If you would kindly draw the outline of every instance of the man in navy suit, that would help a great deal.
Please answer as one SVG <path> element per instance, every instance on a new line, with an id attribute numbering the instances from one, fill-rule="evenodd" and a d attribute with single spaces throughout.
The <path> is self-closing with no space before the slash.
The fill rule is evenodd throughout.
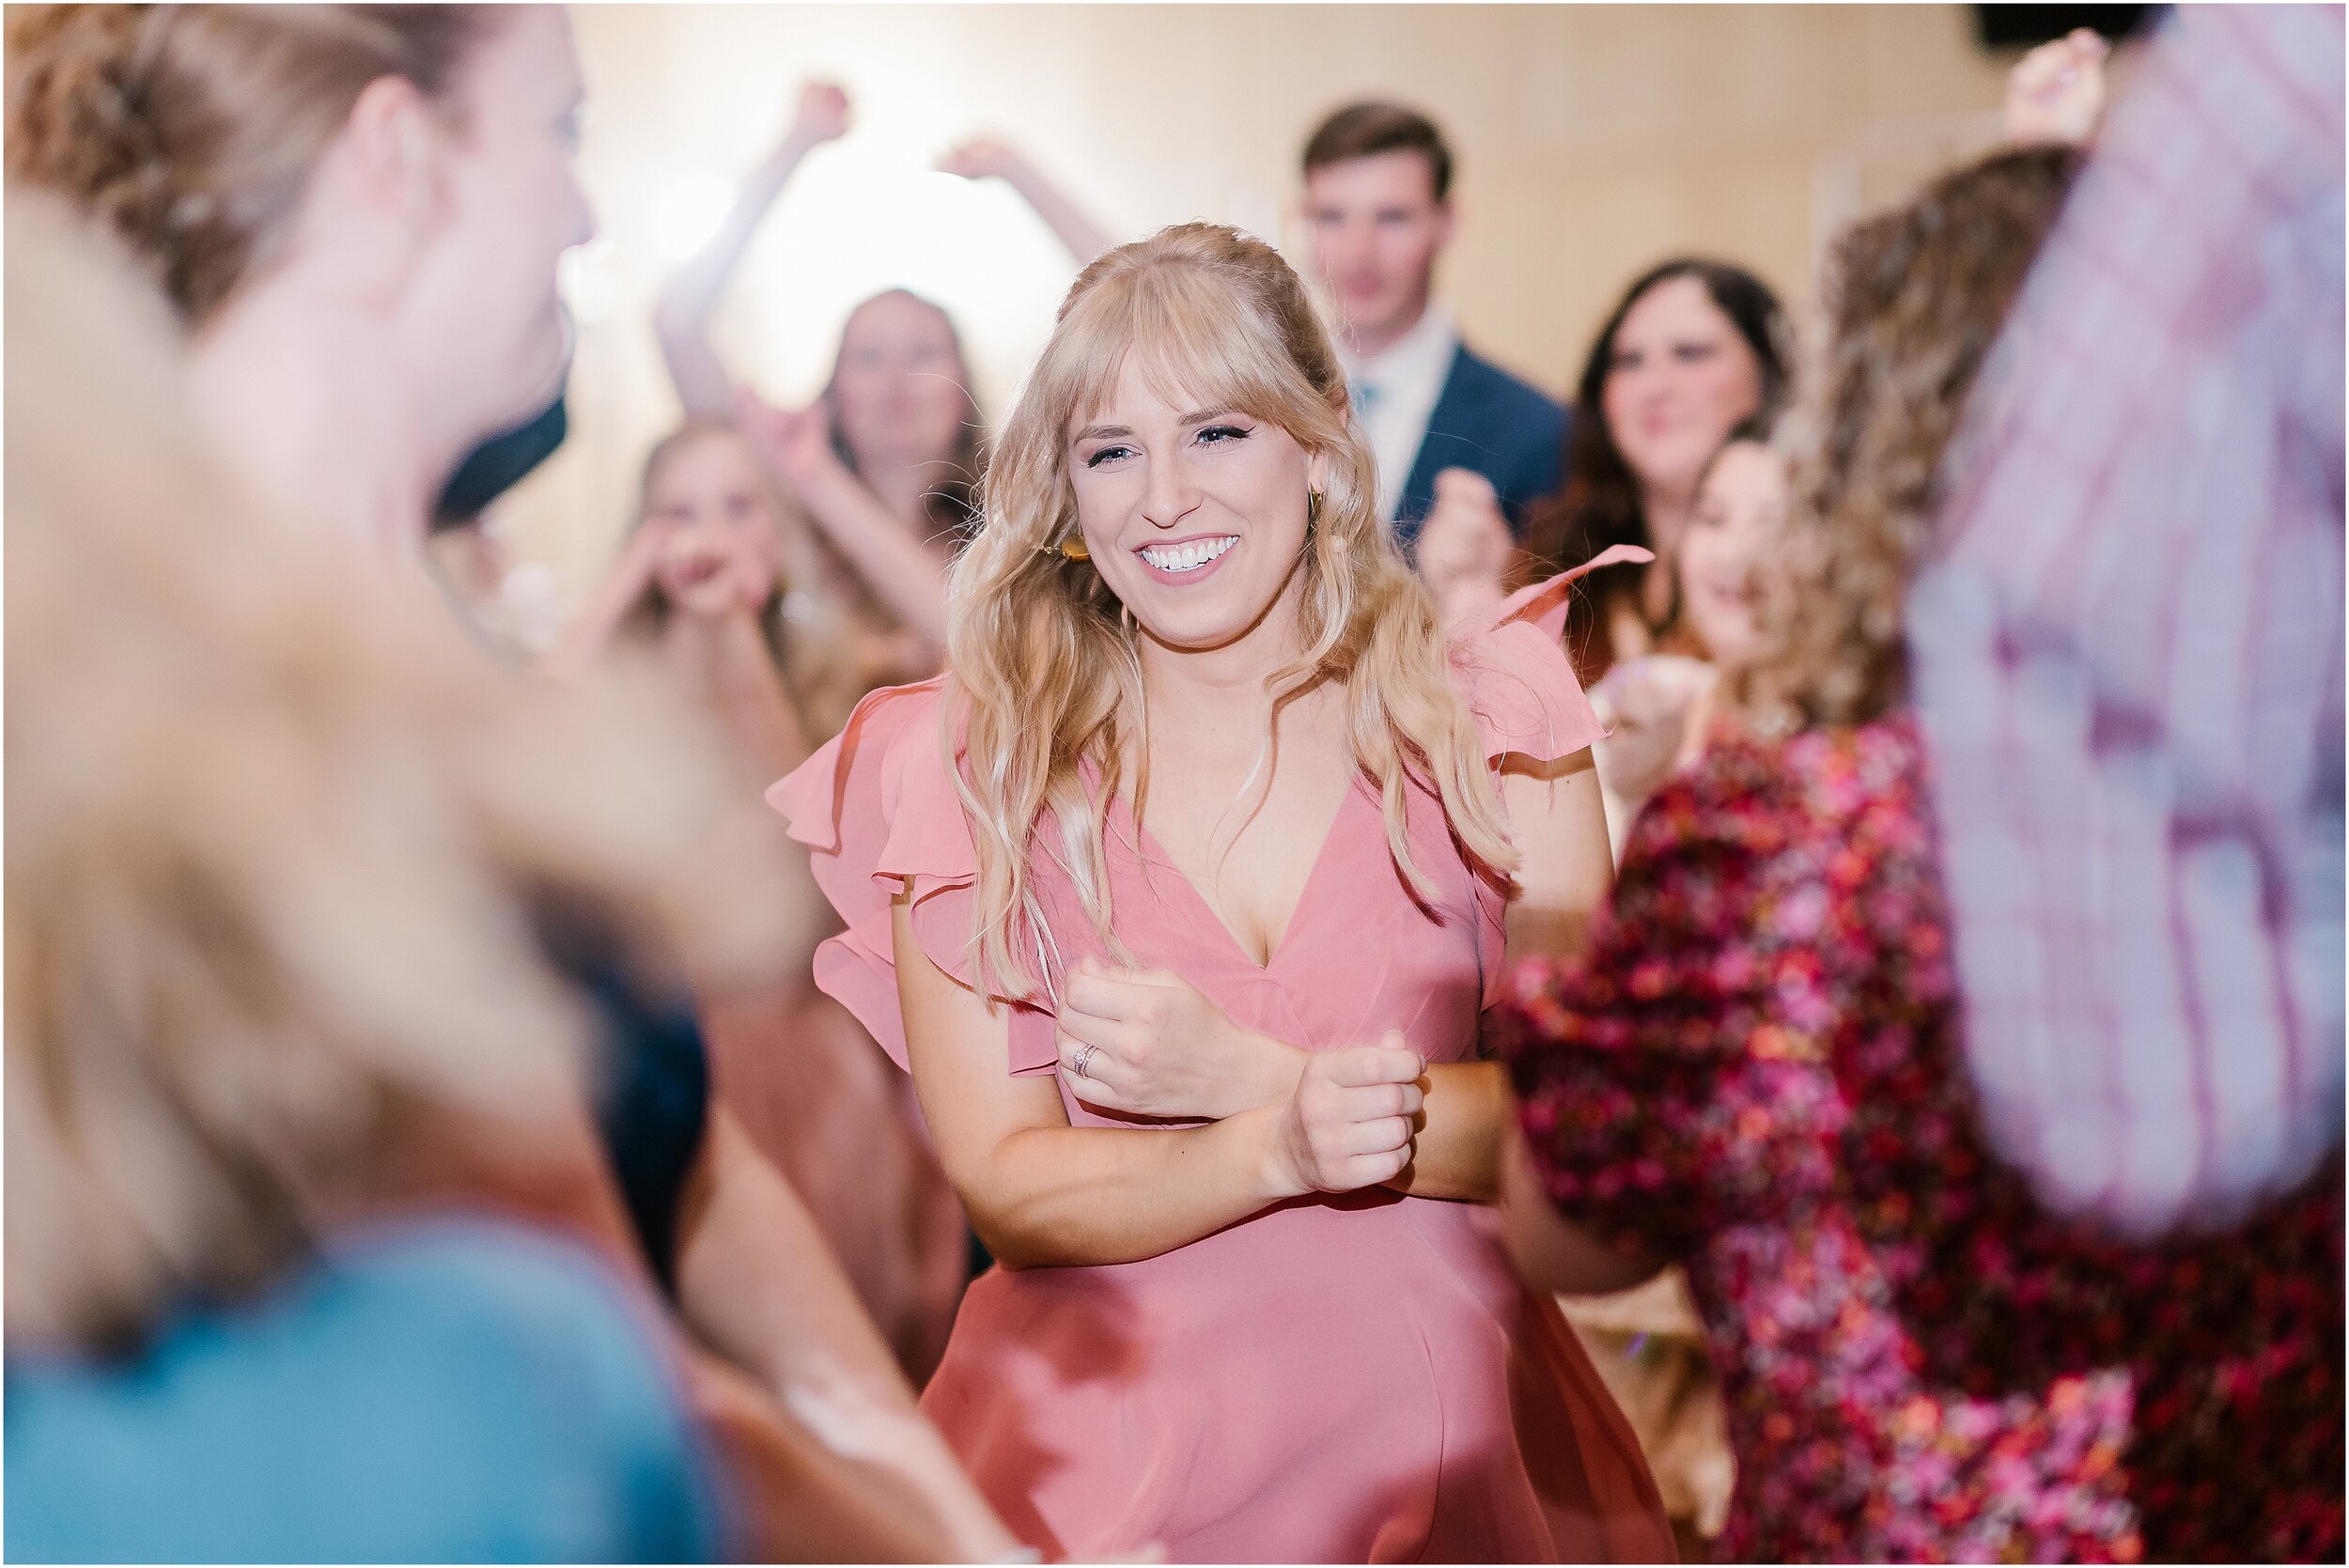
<path id="1" fill-rule="evenodd" d="M 1322 123 L 1303 148 L 1304 215 L 1316 266 L 1334 297 L 1340 324 L 1339 349 L 1358 412 L 1377 458 L 1380 509 L 1409 547 L 1434 501 L 1439 473 L 1467 469 L 1488 480 L 1513 530 L 1521 530 L 1531 505 L 1559 489 L 1567 415 L 1558 402 L 1471 352 L 1459 339 L 1452 316 L 1432 295 L 1436 263 L 1453 230 L 1452 154 L 1434 124 L 1412 109 L 1365 101 L 1340 109 Z"/>

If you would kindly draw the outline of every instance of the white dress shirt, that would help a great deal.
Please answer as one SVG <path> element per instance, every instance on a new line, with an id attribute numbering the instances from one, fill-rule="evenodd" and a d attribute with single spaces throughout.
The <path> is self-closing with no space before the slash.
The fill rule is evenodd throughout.
<path id="1" fill-rule="evenodd" d="M 1340 340 L 1337 350 L 1352 393 L 1355 411 L 1376 457 L 1379 515 L 1392 523 L 1460 343 L 1454 318 L 1442 304 L 1431 302 L 1418 322 L 1403 336 L 1377 355 L 1353 355 Z"/>

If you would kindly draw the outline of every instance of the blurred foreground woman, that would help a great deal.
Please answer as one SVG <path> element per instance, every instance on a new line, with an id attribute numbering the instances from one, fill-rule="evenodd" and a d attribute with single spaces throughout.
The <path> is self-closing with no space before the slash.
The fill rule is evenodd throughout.
<path id="1" fill-rule="evenodd" d="M 571 164 L 583 87 L 566 13 L 551 7 L 19 7 L 8 13 L 7 155 L 12 179 L 54 191 L 102 224 L 149 270 L 189 333 L 189 380 L 201 442 L 290 551 L 334 553 L 370 580 L 369 613 L 446 613 L 422 565 L 428 511 L 469 450 L 546 405 L 563 371 L 568 334 L 555 283 L 558 257 L 593 230 Z M 526 921 L 598 1027 L 590 1091 L 605 1162 L 570 1189 L 570 1217 L 661 1285 L 692 1340 L 688 1387 L 727 1451 L 758 1554 L 772 1557 L 994 1555 L 1013 1545 L 954 1467 L 796 1197 L 710 1095 L 702 1040 L 682 1000 L 689 977 L 609 909 L 539 900 Z M 762 891 L 765 954 L 784 953 L 813 909 L 790 897 L 787 862 L 757 859 L 767 840 L 728 836 L 744 799 L 719 787 L 665 851 L 677 876 L 725 862 Z M 587 764 L 511 785 L 514 813 L 624 836 L 646 824 L 591 814 L 599 774 Z M 645 755 L 700 769 L 722 742 L 690 723 L 672 696 L 670 717 L 624 705 L 610 715 Z M 655 879 L 659 908 L 722 904 Z"/>
<path id="2" fill-rule="evenodd" d="M 490 1215 L 480 1197 L 384 1202 L 419 1145 L 501 1174 L 505 1191 L 557 1184 L 587 1146 L 579 1110 L 584 1023 L 516 922 L 513 888 L 529 881 L 575 900 L 638 891 L 665 833 L 599 831 L 624 810 L 688 804 L 642 769 L 559 820 L 516 809 L 592 753 L 574 722 L 481 672 L 471 650 L 434 616 L 387 614 L 305 552 L 287 552 L 226 494 L 187 441 L 171 324 L 140 279 L 55 209 L 14 199 L 8 221 L 7 1358 L 7 1555 L 25 1560 L 680 1560 L 721 1546 L 717 1496 L 682 1407 L 650 1300 L 578 1242 Z"/>

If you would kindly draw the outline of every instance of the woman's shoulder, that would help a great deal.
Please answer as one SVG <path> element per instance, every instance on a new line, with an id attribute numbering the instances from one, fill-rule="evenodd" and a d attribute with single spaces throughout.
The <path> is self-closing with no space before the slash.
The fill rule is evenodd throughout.
<path id="1" fill-rule="evenodd" d="M 844 827 L 852 815 L 895 816 L 910 786 L 925 798 L 910 803 L 921 811 L 935 805 L 939 789 L 953 794 L 940 734 L 940 716 L 947 700 L 943 675 L 915 683 L 876 689 L 858 700 L 839 732 L 766 792 L 767 802 L 785 817 L 792 837 L 818 850 L 838 850 Z"/>
<path id="2" fill-rule="evenodd" d="M 1606 733 L 1558 639 L 1531 620 L 1504 619 L 1455 633 L 1449 651 L 1453 684 L 1475 722 L 1490 760 L 1515 753 L 1550 761 L 1594 745 Z"/>
<path id="3" fill-rule="evenodd" d="M 1561 641 L 1574 584 L 1591 572 L 1610 565 L 1653 559 L 1648 551 L 1616 546 L 1577 567 L 1528 585 L 1508 598 L 1490 616 L 1454 634 L 1451 651 L 1455 684 L 1484 734 L 1489 757 L 1519 753 L 1544 761 L 1565 756 L 1595 744 L 1605 733 Z"/>

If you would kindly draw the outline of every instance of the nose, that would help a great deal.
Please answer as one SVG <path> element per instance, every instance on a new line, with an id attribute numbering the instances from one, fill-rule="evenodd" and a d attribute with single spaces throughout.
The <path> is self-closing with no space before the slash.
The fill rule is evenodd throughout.
<path id="1" fill-rule="evenodd" d="M 1674 379 L 1669 369 L 1658 366 L 1642 366 L 1632 372 L 1632 400 L 1641 407 L 1652 407 L 1669 398 L 1675 389 Z"/>
<path id="2" fill-rule="evenodd" d="M 1180 461 L 1161 460 L 1151 464 L 1147 487 L 1142 501 L 1142 514 L 1145 521 L 1159 529 L 1172 529 L 1199 505 L 1200 492 Z"/>

